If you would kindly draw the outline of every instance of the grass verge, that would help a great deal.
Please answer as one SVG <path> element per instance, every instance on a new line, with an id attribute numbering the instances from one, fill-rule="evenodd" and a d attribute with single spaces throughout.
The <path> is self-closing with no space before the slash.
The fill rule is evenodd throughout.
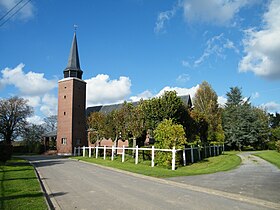
<path id="1" fill-rule="evenodd" d="M 105 166 L 119 169 L 131 172 L 149 176 L 163 178 L 173 177 L 180 176 L 186 176 L 204 174 L 208 174 L 217 172 L 230 170 L 235 168 L 241 163 L 241 159 L 237 156 L 235 152 L 227 152 L 224 154 L 219 156 L 207 158 L 200 162 L 185 166 L 186 167 L 180 167 L 173 171 L 169 169 L 158 166 L 152 168 L 150 165 L 150 161 L 145 161 L 135 165 L 133 159 L 128 159 L 123 163 L 121 162 L 121 158 L 117 158 L 113 161 L 108 159 L 104 160 L 101 158 L 95 159 L 97 158 L 81 157 L 71 157 L 74 159 L 81 160 Z"/>
<path id="2" fill-rule="evenodd" d="M 25 209 L 32 210 L 41 210 L 48 209 L 42 192 L 41 191 L 40 185 L 35 174 L 34 168 L 26 161 L 20 159 L 14 158 L 3 165 L 0 164 L 0 210 L 6 210 L 10 209 L 17 210 Z"/>
<path id="3" fill-rule="evenodd" d="M 256 153 L 254 155 L 259 157 L 273 164 L 279 168 L 280 170 L 280 153 L 274 150 L 266 150 L 268 151 L 264 151 Z"/>

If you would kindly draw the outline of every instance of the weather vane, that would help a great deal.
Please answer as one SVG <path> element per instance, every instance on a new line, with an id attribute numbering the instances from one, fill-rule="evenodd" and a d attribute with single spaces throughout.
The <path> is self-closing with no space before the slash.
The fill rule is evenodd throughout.
<path id="1" fill-rule="evenodd" d="M 74 30 L 76 33 L 78 26 L 78 25 L 74 24 Z"/>

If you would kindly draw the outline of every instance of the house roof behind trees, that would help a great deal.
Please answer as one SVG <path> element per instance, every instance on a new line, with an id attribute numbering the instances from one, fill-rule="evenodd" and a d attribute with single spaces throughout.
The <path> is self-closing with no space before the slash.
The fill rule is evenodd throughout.
<path id="1" fill-rule="evenodd" d="M 119 104 L 103 105 L 94 106 L 90 107 L 87 107 L 86 112 L 87 116 L 94 112 L 100 112 L 106 114 L 107 114 L 115 110 L 120 110 L 123 105 L 123 103 Z M 193 107 L 190 95 L 182 95 L 184 96 L 179 96 L 185 105 L 190 109 Z M 140 103 L 138 102 L 132 102 L 133 105 L 136 106 Z"/>

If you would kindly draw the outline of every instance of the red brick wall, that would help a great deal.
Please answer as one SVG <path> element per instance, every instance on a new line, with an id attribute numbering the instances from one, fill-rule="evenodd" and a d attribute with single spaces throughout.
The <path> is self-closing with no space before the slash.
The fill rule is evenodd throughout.
<path id="1" fill-rule="evenodd" d="M 85 103 L 86 99 L 86 83 L 82 80 L 75 78 L 65 78 L 67 79 L 60 80 L 58 84 L 58 118 L 57 141 L 57 148 L 58 154 L 72 154 L 74 146 L 87 146 L 86 131 Z M 62 138 L 66 138 L 66 144 L 62 144 Z M 79 139 L 80 143 L 76 141 Z"/>

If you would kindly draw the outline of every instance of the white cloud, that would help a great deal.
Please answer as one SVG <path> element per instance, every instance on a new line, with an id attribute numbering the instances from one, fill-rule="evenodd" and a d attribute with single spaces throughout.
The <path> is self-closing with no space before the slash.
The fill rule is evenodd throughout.
<path id="1" fill-rule="evenodd" d="M 4 88 L 5 85 L 3 80 L 1 78 L 0 80 L 0 90 Z"/>
<path id="2" fill-rule="evenodd" d="M 241 8 L 247 5 L 252 3 L 252 1 L 246 0 L 206 0 L 208 1 L 202 0 L 184 0 L 182 4 L 184 12 L 184 17 L 190 22 L 195 21 L 199 21 L 209 23 L 216 25 L 227 25 L 231 23 Z"/>
<path id="3" fill-rule="evenodd" d="M 227 39 L 226 40 L 226 41 L 223 45 L 224 48 L 229 49 L 233 49 L 238 55 L 239 51 L 239 50 L 234 44 L 231 40 Z"/>
<path id="4" fill-rule="evenodd" d="M 48 80 L 45 78 L 43 73 L 35 73 L 30 71 L 26 74 L 23 70 L 24 66 L 22 63 L 13 69 L 7 68 L 1 71 L 2 75 L 2 83 L 8 85 L 13 85 L 18 88 L 20 92 L 26 95 L 31 96 L 41 95 L 57 87 L 57 81 L 53 80 Z"/>
<path id="5" fill-rule="evenodd" d="M 190 95 L 192 99 L 193 98 L 199 87 L 199 84 L 195 86 L 190 88 L 186 88 L 172 87 L 167 86 L 162 89 L 157 95 L 156 93 L 156 97 L 163 95 L 165 91 L 174 91 L 174 90 L 176 91 L 178 96 L 189 95 Z"/>
<path id="6" fill-rule="evenodd" d="M 177 82 L 183 84 L 190 80 L 190 76 L 187 74 L 183 74 L 179 75 L 176 79 Z"/>
<path id="7" fill-rule="evenodd" d="M 200 65 L 208 58 L 213 55 L 217 56 L 217 57 L 225 59 L 226 55 L 225 54 L 225 50 L 230 49 L 230 50 L 234 50 L 237 54 L 239 52 L 237 48 L 232 41 L 226 38 L 225 38 L 223 33 L 219 34 L 221 35 L 217 35 L 212 37 L 207 40 L 206 44 L 206 48 L 205 48 L 203 53 L 200 57 L 195 60 L 193 66 L 196 67 Z"/>
<path id="8" fill-rule="evenodd" d="M 218 43 L 224 35 L 221 33 L 222 34 L 213 37 L 207 40 L 206 47 L 203 53 L 194 63 L 195 66 L 197 66 L 204 62 L 204 60 L 210 56 L 210 55 L 215 54 L 218 56 L 222 57 L 222 53 L 223 49 L 222 48 Z"/>
<path id="9" fill-rule="evenodd" d="M 30 123 L 40 125 L 44 123 L 45 123 L 43 119 L 39 116 L 38 115 L 34 115 L 34 116 L 27 118 L 27 121 Z"/>
<path id="10" fill-rule="evenodd" d="M 261 105 L 261 107 L 262 107 L 268 111 L 271 112 L 276 112 L 280 113 L 280 104 L 275 102 L 276 101 L 272 101 Z"/>
<path id="11" fill-rule="evenodd" d="M 154 32 L 159 33 L 159 32 L 163 32 L 165 27 L 166 22 L 168 22 L 176 13 L 179 7 L 179 5 L 175 5 L 171 10 L 169 10 L 162 12 L 159 13 L 157 19 L 154 29 Z"/>
<path id="12" fill-rule="evenodd" d="M 186 60 L 182 60 L 182 66 L 187 68 L 191 67 L 190 63 L 187 61 Z"/>
<path id="13" fill-rule="evenodd" d="M 27 104 L 30 106 L 34 107 L 38 107 L 41 103 L 41 97 L 39 96 L 23 96 L 24 99 L 28 100 Z"/>
<path id="14" fill-rule="evenodd" d="M 260 96 L 259 92 L 256 92 L 252 94 L 252 99 L 255 99 L 260 97 Z"/>
<path id="15" fill-rule="evenodd" d="M 11 94 L 15 94 L 27 100 L 28 100 L 27 104 L 32 107 L 33 107 L 35 111 L 35 115 L 27 119 L 29 122 L 37 124 L 42 124 L 43 120 L 42 121 L 43 114 L 45 118 L 45 116 L 56 115 L 57 113 L 57 97 L 50 93 L 57 87 L 57 80 L 49 80 L 44 77 L 44 74 L 40 73 L 31 72 L 25 73 L 23 70 L 25 64 L 20 64 L 13 69 L 6 68 L 1 71 L 2 75 L 2 78 L 0 78 L 0 83 L 4 86 L 13 86 L 21 93 L 9 93 Z"/>
<path id="16" fill-rule="evenodd" d="M 227 100 L 228 99 L 223 96 L 218 96 L 218 103 L 220 107 L 224 107 L 225 103 L 226 105 Z"/>
<path id="17" fill-rule="evenodd" d="M 35 8 L 34 7 L 32 3 L 32 1 L 26 0 L 19 3 L 19 0 L 0 0 L 0 11 L 3 11 L 3 14 L 0 15 L 3 16 L 7 12 L 13 7 L 17 4 L 18 4 L 3 20 L 5 20 L 15 13 L 18 9 L 20 9 L 17 15 L 13 16 L 13 19 L 25 20 L 25 21 L 32 18 L 34 15 Z M 19 8 L 23 7 L 22 8 L 22 9 Z"/>
<path id="18" fill-rule="evenodd" d="M 163 95 L 165 91 L 176 91 L 177 95 L 179 96 L 190 95 L 192 99 L 193 98 L 195 94 L 199 87 L 199 84 L 195 86 L 190 88 L 186 88 L 174 87 L 167 86 L 161 89 L 158 93 L 154 94 L 151 91 L 147 90 L 136 96 L 131 96 L 130 99 L 132 101 L 140 101 L 140 99 L 147 99 L 155 97 L 159 97 Z"/>
<path id="19" fill-rule="evenodd" d="M 57 113 L 57 101 L 58 103 L 57 97 L 53 96 L 55 95 L 49 94 L 45 94 L 42 98 L 42 104 L 40 108 L 40 111 L 46 116 L 56 115 Z"/>
<path id="20" fill-rule="evenodd" d="M 90 106 L 100 104 L 106 104 L 119 102 L 125 100 L 125 99 L 130 93 L 131 82 L 129 78 L 122 76 L 118 78 L 120 79 L 110 80 L 110 79 L 108 75 L 101 74 L 97 75 L 97 76 L 87 80 L 85 80 L 87 83 L 87 106 Z"/>
<path id="21" fill-rule="evenodd" d="M 130 100 L 134 102 L 139 101 L 141 100 L 139 99 L 143 99 L 145 100 L 153 97 L 153 94 L 148 90 L 145 91 L 141 93 L 136 96 L 132 96 L 131 95 Z"/>
<path id="22" fill-rule="evenodd" d="M 239 64 L 239 71 L 244 72 L 251 71 L 257 75 L 269 79 L 280 79 L 280 22 L 280 4 L 279 0 L 272 0 L 269 5 L 267 11 L 263 17 L 263 27 L 261 30 L 249 29 L 245 31 L 245 37 L 243 41 L 244 47 L 244 51 L 245 55 L 242 59 Z"/>

